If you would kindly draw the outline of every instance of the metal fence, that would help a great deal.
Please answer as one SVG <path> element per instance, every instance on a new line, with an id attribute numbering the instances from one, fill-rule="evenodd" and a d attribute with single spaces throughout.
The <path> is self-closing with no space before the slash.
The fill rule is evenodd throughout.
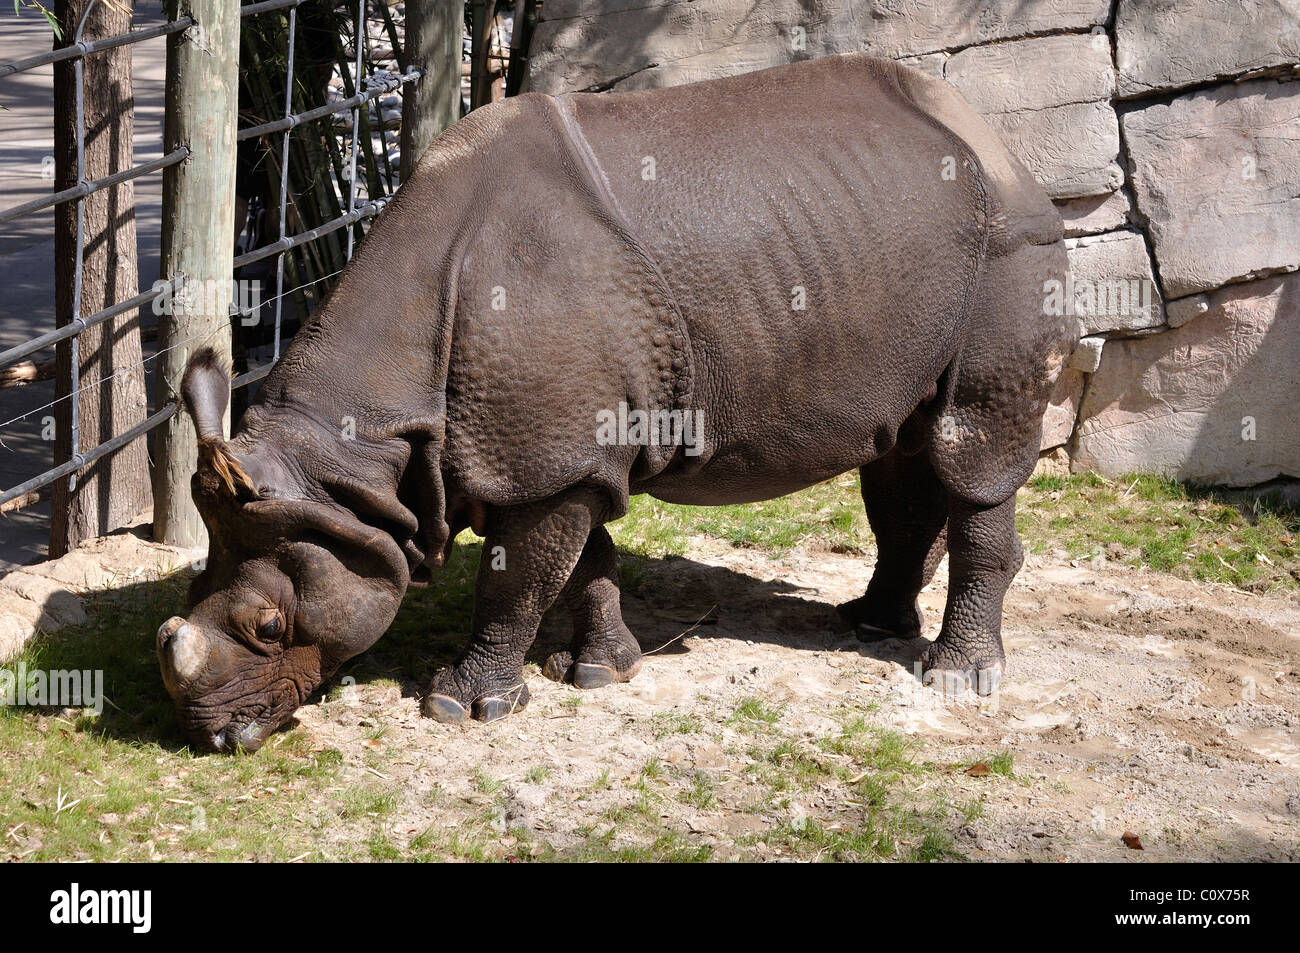
<path id="1" fill-rule="evenodd" d="M 86 7 L 68 46 L 12 63 L 0 65 L 0 78 L 66 60 L 74 59 L 75 135 L 77 185 L 45 197 L 0 212 L 0 224 L 65 203 L 76 202 L 76 255 L 71 319 L 62 327 L 0 353 L 0 369 L 59 342 L 69 340 L 72 372 L 75 376 L 80 363 L 78 334 L 87 329 L 152 302 L 158 292 L 151 290 L 94 313 L 81 316 L 82 261 L 84 254 L 84 199 L 89 195 L 186 160 L 190 151 L 183 147 L 158 159 L 91 182 L 84 177 L 85 138 L 83 64 L 84 56 L 186 30 L 194 24 L 187 16 L 156 27 L 87 42 L 81 37 L 95 4 L 94 0 Z M 36 408 L 1 425 L 6 426 L 53 406 L 62 400 L 70 400 L 71 444 L 74 452 L 68 461 L 0 493 L 0 505 L 67 476 L 70 489 L 75 488 L 77 471 L 139 437 L 176 412 L 174 406 L 96 447 L 80 453 L 80 392 L 80 380 L 73 379 L 67 397 Z M 174 278 L 169 286 L 175 291 Z"/>
<path id="2" fill-rule="evenodd" d="M 300 113 L 293 113 L 294 59 L 299 7 L 312 0 L 265 0 L 241 7 L 241 18 L 271 14 L 287 16 L 287 37 L 284 112 L 279 118 L 238 131 L 239 141 L 280 134 L 280 171 L 277 240 L 235 257 L 236 268 L 275 256 L 275 295 L 267 304 L 274 304 L 273 354 L 268 362 L 233 379 L 232 390 L 264 378 L 281 354 L 282 298 L 298 289 L 285 290 L 285 256 L 292 250 L 341 229 L 347 229 L 346 258 L 352 257 L 355 236 L 353 226 L 377 215 L 386 199 L 370 195 L 358 203 L 356 170 L 361 111 L 384 95 L 400 90 L 423 74 L 409 67 L 404 74 L 367 77 L 364 71 L 370 58 L 367 0 L 355 0 L 355 21 L 352 96 Z M 191 151 L 183 146 L 157 159 L 91 182 L 84 178 L 85 147 L 83 58 L 99 52 L 199 27 L 189 16 L 115 36 L 82 41 L 82 33 L 97 0 L 90 0 L 67 47 L 0 66 L 0 78 L 70 59 L 74 60 L 77 185 L 0 212 L 0 225 L 63 203 L 76 203 L 76 255 L 72 313 L 65 325 L 0 353 L 0 370 L 57 343 L 68 341 L 72 379 L 65 396 L 0 424 L 0 438 L 4 427 L 70 400 L 72 456 L 68 460 L 0 493 L 0 506 L 67 477 L 70 490 L 76 487 L 77 474 L 86 466 L 158 428 L 179 411 L 179 399 L 158 408 L 142 422 L 92 448 L 80 449 L 80 393 L 105 383 L 103 379 L 83 386 L 79 378 L 78 334 L 122 314 L 151 305 L 163 295 L 175 296 L 185 293 L 184 275 L 165 276 L 154 288 L 89 315 L 80 315 L 84 241 L 82 204 L 87 195 L 186 161 Z M 352 124 L 346 205 L 342 214 L 310 230 L 289 236 L 289 171 L 292 133 L 300 125 L 350 111 Z M 143 359 L 143 366 L 165 351 L 197 343 L 203 335 L 191 335 Z M 247 307 L 232 301 L 231 318 L 236 321 L 251 313 Z M 169 75 L 167 109 L 170 117 L 173 82 Z M 380 135 L 385 135 L 381 116 Z"/>

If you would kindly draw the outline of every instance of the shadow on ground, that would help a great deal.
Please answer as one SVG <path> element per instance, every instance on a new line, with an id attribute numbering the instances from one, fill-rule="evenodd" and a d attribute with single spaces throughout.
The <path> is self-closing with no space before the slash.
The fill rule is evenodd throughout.
<path id="1" fill-rule="evenodd" d="M 648 558 L 624 552 L 619 554 L 624 616 L 645 653 L 684 655 L 690 651 L 680 637 L 689 630 L 693 638 L 740 638 L 784 646 L 796 650 L 822 650 L 844 643 L 846 636 L 831 631 L 832 604 L 799 596 L 800 587 L 777 580 L 765 580 L 682 557 Z M 127 584 L 87 598 L 88 622 L 39 637 L 22 656 L 28 669 L 103 671 L 106 706 L 98 719 L 81 723 L 85 730 L 133 744 L 155 743 L 173 753 L 187 747 L 159 672 L 155 649 L 156 626 L 171 616 L 185 613 L 187 587 L 194 574 L 185 569 L 164 578 Z M 473 609 L 473 586 L 482 546 L 476 542 L 459 546 L 426 588 L 410 588 L 388 633 L 369 650 L 346 663 L 313 695 L 311 702 L 353 680 L 359 685 L 382 679 L 398 683 L 404 696 L 419 697 L 439 668 L 453 664 L 467 644 Z M 557 606 L 548 612 L 526 661 L 540 666 L 551 653 L 568 648 L 572 631 L 567 611 Z M 910 668 L 925 642 L 887 640 L 860 646 L 864 655 Z M 757 600 L 771 605 L 759 625 L 750 614 L 732 619 L 728 604 L 753 605 Z"/>

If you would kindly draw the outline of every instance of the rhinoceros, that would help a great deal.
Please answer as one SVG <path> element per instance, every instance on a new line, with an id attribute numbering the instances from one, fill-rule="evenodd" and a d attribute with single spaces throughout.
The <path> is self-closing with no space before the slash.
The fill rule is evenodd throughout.
<path id="1" fill-rule="evenodd" d="M 193 494 L 211 537 L 206 569 L 192 583 L 190 616 L 163 622 L 156 641 L 163 677 L 191 741 L 204 750 L 256 749 L 337 667 L 382 637 L 414 575 L 441 566 L 462 529 L 485 536 L 468 645 L 456 665 L 435 675 L 421 710 L 441 722 L 499 719 L 529 702 L 522 667 L 544 611 L 561 599 L 573 615 L 572 649 L 545 660 L 544 673 L 586 690 L 632 679 L 641 665 L 641 648 L 622 620 L 613 542 L 604 525 L 626 514 L 633 493 L 693 506 L 769 500 L 856 469 L 879 557 L 865 594 L 838 607 L 834 618 L 865 640 L 921 636 L 918 596 L 947 548 L 950 581 L 941 632 L 921 655 L 925 675 L 987 691 L 1002 675 L 1001 602 L 1023 556 L 1014 525 L 1015 493 L 1034 469 L 1049 394 L 1077 335 L 1073 320 L 1044 295 L 1066 272 L 1061 219 L 1042 189 L 950 85 L 890 62 L 848 54 L 675 88 L 606 94 L 522 95 L 477 110 L 440 135 L 382 214 L 316 317 L 295 337 L 228 441 L 221 434 L 230 376 L 210 351 L 194 355 L 181 389 L 200 438 Z"/>

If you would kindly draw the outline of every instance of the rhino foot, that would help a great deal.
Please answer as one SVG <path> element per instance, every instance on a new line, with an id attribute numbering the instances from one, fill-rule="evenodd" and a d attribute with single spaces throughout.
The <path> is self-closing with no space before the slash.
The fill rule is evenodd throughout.
<path id="1" fill-rule="evenodd" d="M 594 689 L 630 680 L 641 670 L 642 656 L 640 646 L 636 639 L 621 621 L 596 630 L 576 633 L 572 650 L 551 654 L 543 667 L 543 674 L 554 681 L 571 684 L 580 689 Z"/>
<path id="2" fill-rule="evenodd" d="M 447 669 L 436 675 L 422 703 L 421 710 L 424 715 L 442 723 L 459 724 L 472 718 L 477 721 L 490 722 L 522 710 L 527 706 L 531 696 L 521 674 L 513 680 L 504 680 L 500 686 L 489 687 L 477 686 L 473 679 L 459 677 L 458 669 Z"/>
<path id="3" fill-rule="evenodd" d="M 890 609 L 884 609 L 870 604 L 868 596 L 863 596 L 837 606 L 832 624 L 835 631 L 845 633 L 851 632 L 862 642 L 873 642 L 891 638 L 908 639 L 920 637 L 922 628 L 922 615 L 918 604 L 915 599 Z"/>
<path id="4" fill-rule="evenodd" d="M 629 664 L 618 665 L 603 661 L 574 660 L 571 651 L 561 651 L 549 656 L 542 669 L 542 674 L 553 681 L 570 684 L 579 689 L 595 689 L 622 682 L 627 682 L 639 672 L 642 662 L 639 655 Z"/>
<path id="5" fill-rule="evenodd" d="M 976 648 L 968 649 L 946 642 L 941 638 L 925 648 L 920 657 L 923 684 L 935 687 L 945 694 L 958 695 L 972 690 L 982 697 L 996 694 L 1000 688 L 1005 664 L 1000 648 L 996 651 L 982 651 Z"/>

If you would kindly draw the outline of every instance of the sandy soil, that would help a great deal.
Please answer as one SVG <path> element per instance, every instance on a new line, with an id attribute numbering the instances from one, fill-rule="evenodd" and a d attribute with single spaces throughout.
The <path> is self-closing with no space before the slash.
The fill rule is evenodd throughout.
<path id="1" fill-rule="evenodd" d="M 445 727 L 418 716 L 417 686 L 366 682 L 298 713 L 315 742 L 344 751 L 348 775 L 373 781 L 375 770 L 393 783 L 400 805 L 384 822 L 384 835 L 401 844 L 420 832 L 493 827 L 502 852 L 513 849 L 512 828 L 564 851 L 605 833 L 612 844 L 645 842 L 655 832 L 610 820 L 612 809 L 635 801 L 633 784 L 651 758 L 662 760 L 658 829 L 678 832 L 684 844 L 709 844 L 714 859 L 801 856 L 763 838 L 778 825 L 808 816 L 831 827 L 855 824 L 864 811 L 841 781 L 825 781 L 774 802 L 752 772 L 753 728 L 727 721 L 742 700 L 756 698 L 782 712 L 761 740 L 789 739 L 817 758 L 816 740 L 836 734 L 846 705 L 920 742 L 914 756 L 933 768 L 904 780 L 908 798 L 941 794 L 955 805 L 985 797 L 982 815 L 966 823 L 956 810 L 943 823 L 960 854 L 975 860 L 1295 860 L 1300 858 L 1300 691 L 1297 680 L 1300 598 L 1256 594 L 1125 568 L 1031 557 L 1007 597 L 1004 630 L 1010 672 L 994 704 L 949 698 L 918 684 L 912 670 L 924 641 L 863 644 L 828 629 L 829 606 L 861 593 L 872 571 L 869 558 L 799 550 L 779 559 L 698 537 L 687 559 L 654 562 L 638 596 L 624 594 L 626 622 L 651 654 L 632 683 L 581 694 L 533 674 L 529 710 L 494 724 Z M 945 595 L 946 566 L 922 596 L 928 639 L 936 636 Z M 1014 777 L 969 777 L 964 768 L 1006 749 L 1014 755 Z M 567 641 L 567 622 L 559 617 L 544 624 L 535 658 Z M 680 795 L 702 772 L 714 796 L 701 808 Z M 699 729 L 679 734 L 663 727 L 678 716 L 698 718 Z M 1144 851 L 1124 846 L 1125 832 L 1139 834 Z"/>

